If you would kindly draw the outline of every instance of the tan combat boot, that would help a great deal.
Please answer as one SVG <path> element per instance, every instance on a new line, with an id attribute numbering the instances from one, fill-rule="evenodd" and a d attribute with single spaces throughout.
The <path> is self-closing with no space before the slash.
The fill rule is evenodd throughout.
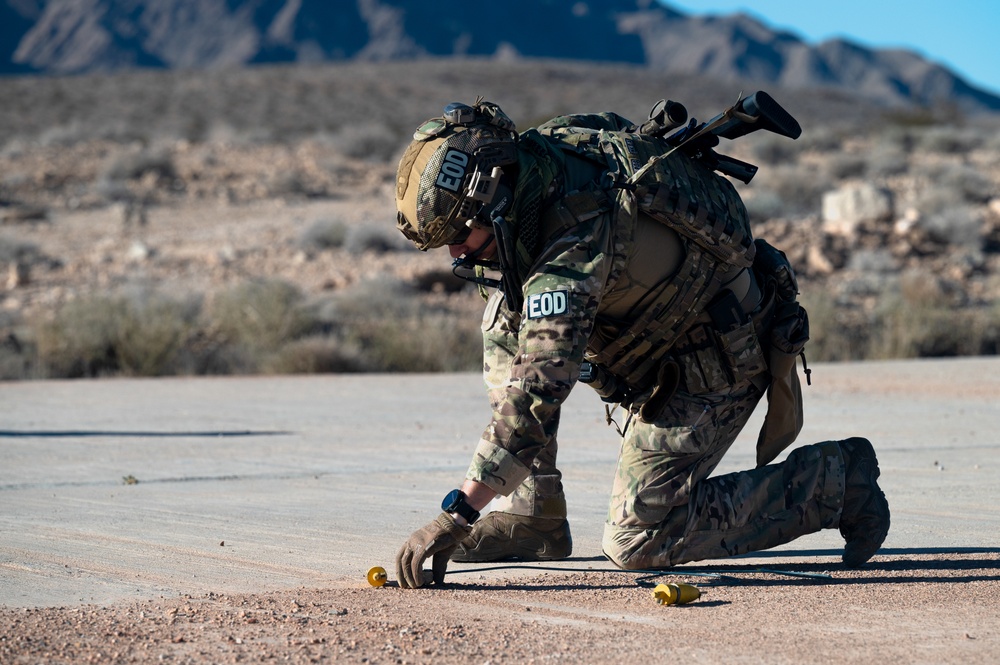
<path id="1" fill-rule="evenodd" d="M 546 518 L 516 515 L 502 512 L 491 512 L 475 523 L 471 534 L 462 541 L 450 559 L 456 562 L 484 562 L 517 559 L 527 561 L 540 561 L 562 559 L 571 555 L 572 541 L 568 521 L 563 518 Z"/>
<path id="2" fill-rule="evenodd" d="M 888 532 L 890 524 L 890 514 L 888 502 L 876 481 L 880 474 L 874 450 L 870 442 L 862 438 L 851 438 L 840 444 L 845 457 L 846 473 L 844 503 L 839 528 L 846 542 L 842 559 L 848 567 L 857 568 L 866 562 L 878 551 Z"/>

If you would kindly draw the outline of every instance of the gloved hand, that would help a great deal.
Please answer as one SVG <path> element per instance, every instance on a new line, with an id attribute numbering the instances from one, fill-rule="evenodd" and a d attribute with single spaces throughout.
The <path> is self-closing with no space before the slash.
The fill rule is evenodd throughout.
<path id="1" fill-rule="evenodd" d="M 434 521 L 413 533 L 397 554 L 396 565 L 397 578 L 402 588 L 417 588 L 423 585 L 424 581 L 422 569 L 423 562 L 429 557 L 433 557 L 432 567 L 434 584 L 439 584 L 443 582 L 449 558 L 459 544 L 471 531 L 471 527 L 458 525 L 450 514 L 442 512 Z"/>

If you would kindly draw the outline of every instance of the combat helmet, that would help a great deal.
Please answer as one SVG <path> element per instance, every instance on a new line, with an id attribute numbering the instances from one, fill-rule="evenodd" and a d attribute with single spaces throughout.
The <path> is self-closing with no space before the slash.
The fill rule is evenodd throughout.
<path id="1" fill-rule="evenodd" d="M 474 227 L 491 229 L 491 220 L 510 207 L 512 200 L 509 174 L 505 176 L 502 167 L 517 164 L 517 135 L 515 125 L 496 104 L 477 99 L 473 107 L 459 102 L 447 105 L 442 116 L 428 120 L 417 129 L 399 164 L 396 187 L 397 227 L 419 249 L 424 251 L 445 245 L 462 242 Z"/>

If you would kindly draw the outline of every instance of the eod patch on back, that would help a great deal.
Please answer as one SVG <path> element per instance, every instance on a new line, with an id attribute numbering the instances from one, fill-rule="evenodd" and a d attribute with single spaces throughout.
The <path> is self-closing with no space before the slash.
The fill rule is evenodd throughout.
<path id="1" fill-rule="evenodd" d="M 549 292 L 528 295 L 526 300 L 527 314 L 527 319 L 535 319 L 566 314 L 569 309 L 569 292 L 565 290 Z"/>
<path id="2" fill-rule="evenodd" d="M 435 185 L 453 192 L 457 192 L 461 186 L 465 177 L 470 160 L 470 155 L 454 148 L 449 148 L 443 158 L 439 172 L 435 181 Z"/>

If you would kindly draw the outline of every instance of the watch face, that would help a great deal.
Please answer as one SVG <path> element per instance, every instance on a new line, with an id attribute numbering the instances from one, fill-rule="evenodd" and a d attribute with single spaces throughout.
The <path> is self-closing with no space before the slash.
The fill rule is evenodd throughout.
<path id="1" fill-rule="evenodd" d="M 450 492 L 444 499 L 442 503 L 442 510 L 446 512 L 454 512 L 456 509 L 462 497 L 461 490 L 455 489 Z"/>

